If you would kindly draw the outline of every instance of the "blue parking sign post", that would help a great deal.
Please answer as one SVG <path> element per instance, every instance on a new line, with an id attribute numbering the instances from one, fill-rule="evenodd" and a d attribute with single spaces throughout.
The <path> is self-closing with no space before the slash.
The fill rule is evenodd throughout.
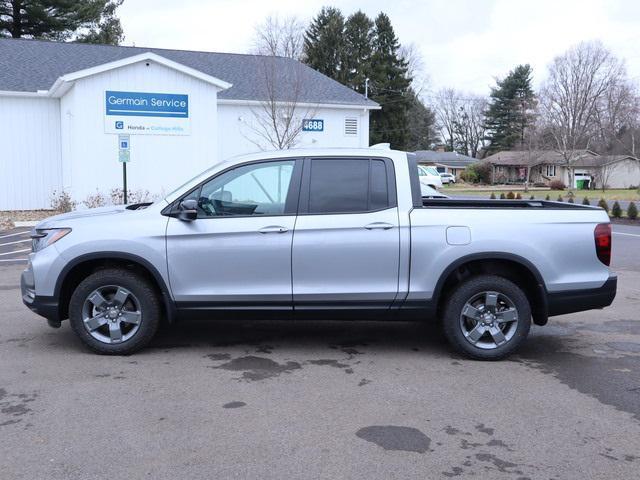
<path id="1" fill-rule="evenodd" d="M 127 188 L 127 164 L 130 160 L 130 135 L 118 135 L 119 160 L 122 164 L 123 172 L 123 203 L 126 205 L 128 201 Z"/>

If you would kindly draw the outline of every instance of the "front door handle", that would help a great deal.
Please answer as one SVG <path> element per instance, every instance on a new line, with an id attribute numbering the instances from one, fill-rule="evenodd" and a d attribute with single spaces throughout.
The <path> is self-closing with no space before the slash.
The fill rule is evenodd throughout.
<path id="1" fill-rule="evenodd" d="M 263 234 L 272 233 L 284 233 L 288 231 L 288 228 L 281 226 L 275 225 L 271 225 L 273 226 L 267 226 L 262 228 L 258 230 L 258 232 Z"/>
<path id="2" fill-rule="evenodd" d="M 390 229 L 394 227 L 394 225 L 389 223 L 383 222 L 376 222 L 369 224 L 364 227 L 365 229 L 370 230 L 379 229 L 386 230 Z"/>

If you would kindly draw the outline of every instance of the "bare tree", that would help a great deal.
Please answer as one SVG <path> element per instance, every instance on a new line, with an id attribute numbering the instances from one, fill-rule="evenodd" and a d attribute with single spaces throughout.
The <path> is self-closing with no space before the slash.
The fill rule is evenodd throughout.
<path id="1" fill-rule="evenodd" d="M 590 148 L 592 140 L 597 133 L 596 120 L 599 106 L 611 88 L 620 83 L 625 74 L 624 64 L 599 42 L 583 42 L 555 59 L 549 67 L 549 75 L 541 91 L 541 111 L 546 129 L 554 140 L 555 147 L 562 155 L 569 172 L 569 184 L 573 186 L 573 165 L 578 155 L 578 150 Z"/>
<path id="2" fill-rule="evenodd" d="M 441 137 L 452 151 L 456 151 L 477 158 L 485 144 L 485 129 L 484 112 L 486 108 L 486 98 L 479 96 L 463 94 L 453 89 L 443 89 L 435 94 L 434 110 L 436 114 L 436 120 Z"/>
<path id="3" fill-rule="evenodd" d="M 260 55 L 278 56 L 300 60 L 303 52 L 303 36 L 305 29 L 304 23 L 297 17 L 293 16 L 281 18 L 277 15 L 273 15 L 266 18 L 264 22 L 256 26 L 254 30 L 253 45 L 253 52 Z"/>
<path id="4" fill-rule="evenodd" d="M 623 154 L 635 156 L 638 150 L 638 144 L 637 132 L 640 125 L 640 99 L 636 85 L 627 79 L 622 77 L 608 89 L 598 103 L 595 115 L 597 149 L 600 153 Z"/>
<path id="5" fill-rule="evenodd" d="M 427 89 L 429 82 L 428 76 L 425 70 L 425 65 L 423 56 L 418 46 L 414 43 L 410 43 L 405 45 L 401 45 L 399 51 L 399 56 L 407 62 L 407 76 L 412 79 L 411 86 L 412 89 L 418 97 Z"/>
<path id="6" fill-rule="evenodd" d="M 303 86 L 309 82 L 308 77 L 310 73 L 307 68 L 298 62 L 276 57 L 263 56 L 256 58 L 260 75 L 256 78 L 263 98 L 258 104 L 251 107 L 253 119 L 245 124 L 250 132 L 244 136 L 262 150 L 275 149 L 279 150 L 293 148 L 299 141 L 303 126 L 304 120 L 313 118 L 317 110 L 317 106 L 302 102 Z"/>

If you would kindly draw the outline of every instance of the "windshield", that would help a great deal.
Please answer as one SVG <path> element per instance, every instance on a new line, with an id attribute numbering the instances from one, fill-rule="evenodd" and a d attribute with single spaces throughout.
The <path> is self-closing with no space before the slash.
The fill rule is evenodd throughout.
<path id="1" fill-rule="evenodd" d="M 428 167 L 420 165 L 418 167 L 419 175 L 422 176 L 437 176 L 439 175 L 437 171 L 434 167 Z"/>

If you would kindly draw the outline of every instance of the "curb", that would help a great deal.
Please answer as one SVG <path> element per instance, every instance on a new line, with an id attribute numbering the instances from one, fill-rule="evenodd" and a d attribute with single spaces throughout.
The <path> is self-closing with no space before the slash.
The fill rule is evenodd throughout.
<path id="1" fill-rule="evenodd" d="M 41 223 L 38 221 L 13 221 L 15 228 L 33 227 L 39 223 Z"/>

